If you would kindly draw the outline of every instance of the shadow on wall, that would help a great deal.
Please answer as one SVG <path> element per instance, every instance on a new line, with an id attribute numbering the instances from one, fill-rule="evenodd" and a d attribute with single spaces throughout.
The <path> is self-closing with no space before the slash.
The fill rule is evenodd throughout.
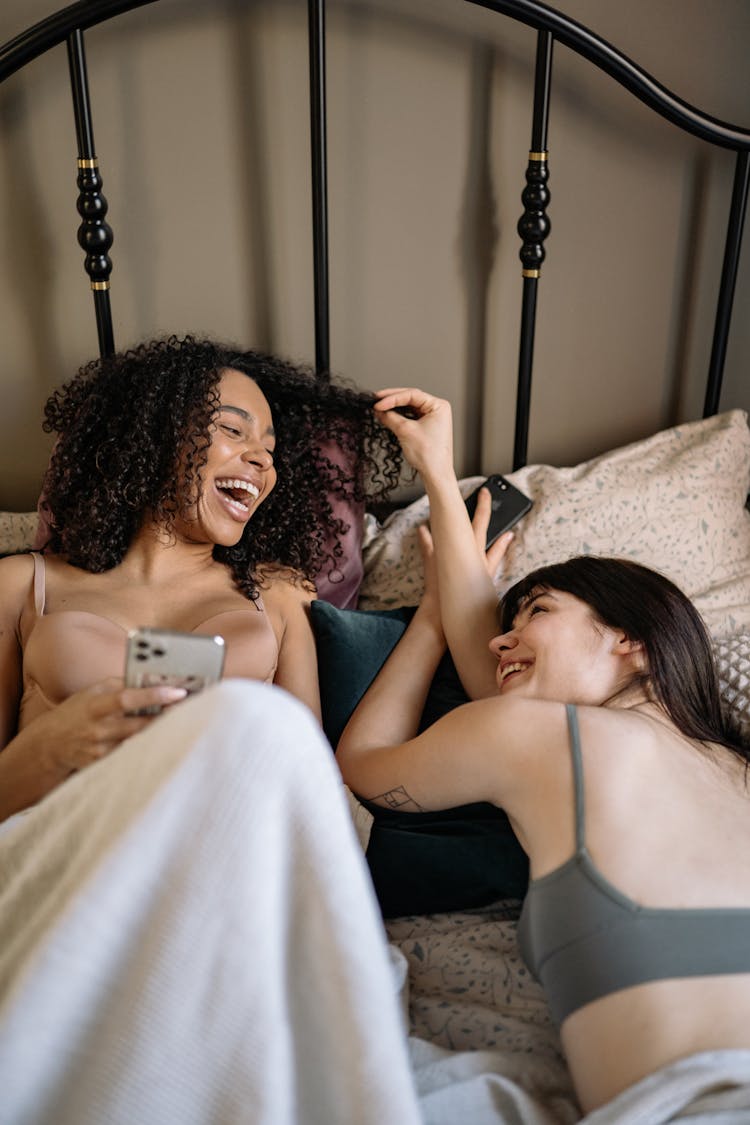
<path id="1" fill-rule="evenodd" d="M 518 223 L 530 132 L 534 33 L 461 0 L 384 0 L 378 3 L 343 1 L 329 4 L 329 197 L 331 201 L 332 367 L 365 386 L 381 385 L 393 372 L 453 398 L 457 429 L 457 464 L 463 475 L 509 467 L 521 290 Z M 310 362 L 313 354 L 306 23 L 304 0 L 163 0 L 91 31 L 90 50 L 94 122 L 113 228 L 113 307 L 118 345 L 158 331 L 203 330 Z M 553 63 L 550 236 L 541 297 L 532 421 L 531 458 L 576 461 L 614 441 L 629 440 L 694 413 L 685 375 L 706 349 L 701 285 L 716 241 L 705 203 L 716 186 L 711 155 L 699 155 L 695 142 L 677 137 L 636 102 L 562 48 Z M 97 345 L 87 280 L 77 246 L 74 175 L 53 187 L 46 178 L 74 144 L 68 105 L 56 160 L 34 148 L 54 137 L 54 123 L 37 137 L 29 126 L 41 84 L 49 113 L 51 79 L 41 59 L 27 79 L 0 87 L 0 151 L 7 273 L 12 279 L 2 333 L 9 342 L 0 369 L 3 402 L 0 507 L 28 507 L 49 445 L 37 433 L 43 401 L 73 354 L 86 358 Z M 624 337 L 630 358 L 603 421 L 601 388 L 589 400 L 580 372 L 608 370 Z M 613 153 L 656 171 L 658 188 L 633 200 Z M 614 279 L 627 302 L 599 323 L 599 293 Z M 579 178 L 570 153 L 583 138 L 596 150 Z M 182 113 L 180 97 L 197 92 L 206 111 L 198 120 Z M 676 265 L 654 243 L 661 226 L 680 251 Z M 652 243 L 636 251 L 630 233 L 641 221 Z M 399 142 L 384 155 L 372 151 L 395 131 Z M 174 133 L 164 137 L 164 121 L 175 107 Z M 679 171 L 663 171 L 674 155 Z M 404 128 L 388 114 L 410 118 Z"/>
<path id="2" fill-rule="evenodd" d="M 48 372 L 57 370 L 58 344 L 54 319 L 53 296 L 55 281 L 49 234 L 36 188 L 23 87 L 9 88 L 0 86 L 0 165 L 4 182 L 2 226 L 5 232 L 6 258 L 12 277 L 9 293 L 16 333 L 21 333 L 27 341 L 29 359 L 14 373 L 14 381 L 1 383 L 3 471 L 0 475 L 0 507 L 26 509 L 35 507 L 42 474 L 50 450 L 50 440 L 41 430 L 41 406 L 48 394 Z M 5 334 L 4 362 L 14 355 L 11 342 Z M 19 393 L 22 382 L 24 394 Z"/>
<path id="3" fill-rule="evenodd" d="M 22 85 L 11 89 L 3 84 L 0 88 L 0 132 L 3 138 L 0 154 L 6 186 L 5 197 L 5 215 L 1 221 L 6 232 L 8 253 L 14 283 L 12 292 L 16 300 L 15 314 L 23 325 L 33 352 L 33 367 L 29 375 L 33 378 L 55 368 L 58 347 L 53 318 L 54 271 L 52 265 L 51 240 L 34 176 L 25 93 Z M 46 393 L 46 383 L 39 377 L 38 386 Z"/>
<path id="4" fill-rule="evenodd" d="M 265 127 L 264 94 L 261 80 L 262 68 L 258 30 L 257 7 L 237 4 L 233 19 L 232 51 L 233 79 L 238 107 L 238 156 L 241 177 L 246 181 L 253 180 L 254 190 L 241 216 L 241 229 L 238 241 L 243 248 L 243 259 L 248 276 L 248 290 L 252 302 L 251 321 L 255 325 L 254 346 L 272 352 L 277 345 L 276 312 L 269 283 L 273 268 L 272 223 L 270 201 L 270 186 L 267 174 L 270 157 L 270 146 Z"/>

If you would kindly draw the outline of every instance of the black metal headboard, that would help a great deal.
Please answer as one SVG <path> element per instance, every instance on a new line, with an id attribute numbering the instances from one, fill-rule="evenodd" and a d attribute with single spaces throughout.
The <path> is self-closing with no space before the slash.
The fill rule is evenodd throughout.
<path id="1" fill-rule="evenodd" d="M 656 113 L 680 129 L 711 145 L 735 151 L 736 160 L 704 403 L 704 417 L 718 411 L 750 181 L 750 130 L 714 118 L 683 101 L 613 46 L 577 22 L 537 0 L 459 0 L 502 14 L 537 30 L 532 132 L 518 229 L 523 282 L 513 462 L 514 470 L 526 464 L 538 286 L 549 232 L 549 150 L 547 141 L 554 43 L 560 43 L 598 67 Z M 33 26 L 0 48 L 0 82 L 46 51 L 65 42 L 67 46 L 78 148 L 78 236 L 93 294 L 100 351 L 103 355 L 114 350 L 110 289 L 112 231 L 107 221 L 107 205 L 95 147 L 84 43 L 84 31 L 117 15 L 159 0 L 79 0 Z M 308 0 L 314 295 L 315 369 L 325 378 L 330 368 L 326 112 L 326 71 L 325 0 Z"/>

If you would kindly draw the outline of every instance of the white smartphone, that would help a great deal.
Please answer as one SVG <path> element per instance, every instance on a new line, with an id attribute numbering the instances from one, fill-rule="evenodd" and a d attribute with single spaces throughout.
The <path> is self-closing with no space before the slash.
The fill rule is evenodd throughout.
<path id="1" fill-rule="evenodd" d="M 192 694 L 219 680 L 223 672 L 225 649 L 223 637 L 151 628 L 138 628 L 128 632 L 125 674 L 125 682 L 127 687 L 168 686 L 182 687 Z M 158 713 L 158 708 L 149 709 L 149 713 Z"/>

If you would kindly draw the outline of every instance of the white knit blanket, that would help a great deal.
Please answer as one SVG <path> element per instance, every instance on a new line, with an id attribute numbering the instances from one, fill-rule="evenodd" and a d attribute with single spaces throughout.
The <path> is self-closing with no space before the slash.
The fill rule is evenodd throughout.
<path id="1" fill-rule="evenodd" d="M 231 680 L 177 706 L 101 762 L 82 772 L 0 834 L 0 1122 L 4 1125 L 309 1125 L 411 1125 L 420 1119 L 383 929 L 330 750 L 306 709 L 277 688 Z"/>

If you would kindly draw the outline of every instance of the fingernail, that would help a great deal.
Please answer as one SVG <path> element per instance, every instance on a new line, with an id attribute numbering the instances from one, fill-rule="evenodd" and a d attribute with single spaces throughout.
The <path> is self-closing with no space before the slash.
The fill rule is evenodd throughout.
<path id="1" fill-rule="evenodd" d="M 183 699 L 188 695 L 188 690 L 182 687 L 170 686 L 157 687 L 159 698 L 165 702 L 174 702 Z"/>

